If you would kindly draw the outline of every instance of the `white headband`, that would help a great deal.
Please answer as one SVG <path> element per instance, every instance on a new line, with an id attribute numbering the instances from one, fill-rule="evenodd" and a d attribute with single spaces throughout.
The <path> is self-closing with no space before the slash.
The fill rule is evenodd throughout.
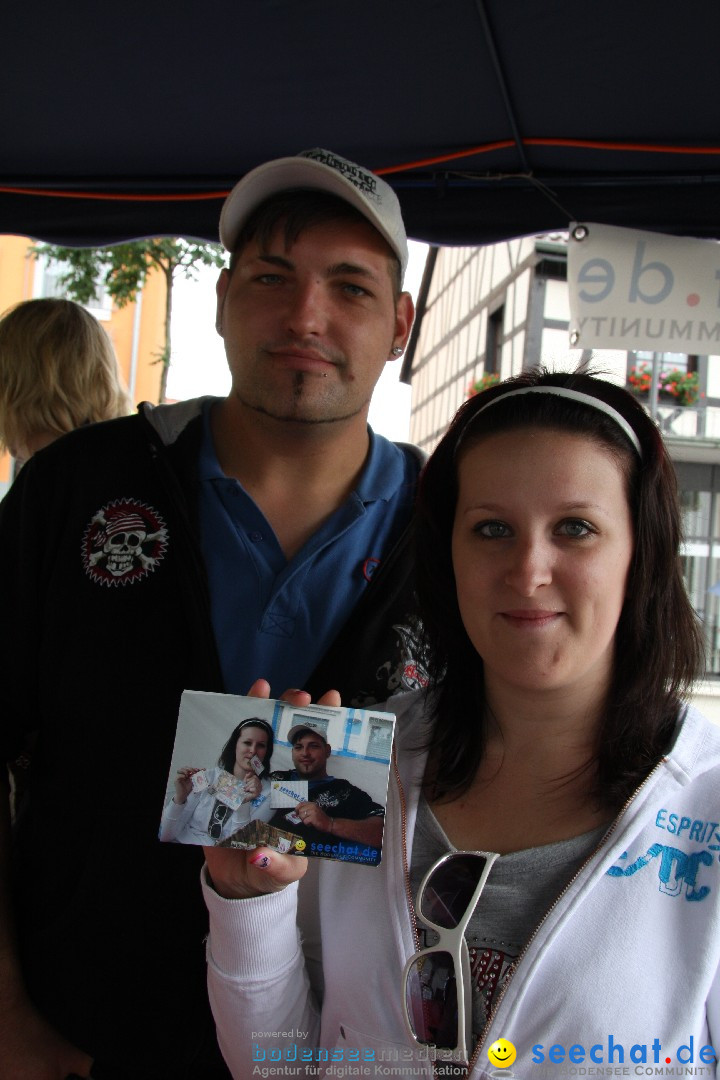
<path id="1" fill-rule="evenodd" d="M 470 422 L 470 426 L 476 417 L 490 407 L 515 395 L 533 393 L 550 394 L 579 402 L 602 412 L 612 419 L 623 431 L 632 444 L 641 460 L 643 455 L 639 438 L 626 419 L 614 408 L 602 400 L 590 395 L 568 388 L 551 385 L 537 385 L 526 387 L 518 387 L 495 397 L 479 409 Z"/>

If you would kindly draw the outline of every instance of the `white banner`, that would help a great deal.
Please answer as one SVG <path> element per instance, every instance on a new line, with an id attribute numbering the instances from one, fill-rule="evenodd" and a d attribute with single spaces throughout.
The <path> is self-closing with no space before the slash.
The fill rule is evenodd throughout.
<path id="1" fill-rule="evenodd" d="M 720 243 L 713 240 L 701 240 L 589 223 L 570 226 L 568 265 L 568 280 L 570 300 L 570 345 L 583 349 L 601 348 L 720 355 Z"/>

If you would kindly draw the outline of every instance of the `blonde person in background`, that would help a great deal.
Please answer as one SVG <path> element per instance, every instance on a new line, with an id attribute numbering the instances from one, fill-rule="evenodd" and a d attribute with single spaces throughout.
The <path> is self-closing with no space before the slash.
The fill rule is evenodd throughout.
<path id="1" fill-rule="evenodd" d="M 128 414 L 133 411 L 129 396 L 122 382 L 117 360 L 110 339 L 100 324 L 80 305 L 70 300 L 50 298 L 24 301 L 9 309 L 0 319 L 0 448 L 9 450 L 20 466 L 36 452 L 63 434 L 83 425 Z"/>
<path id="2" fill-rule="evenodd" d="M 133 412 L 131 400 L 123 384 L 111 341 L 101 325 L 80 305 L 67 299 L 45 298 L 21 302 L 8 309 L 0 319 L 0 451 L 8 450 L 19 468 L 36 452 L 66 433 L 91 422 L 114 418 Z M 23 796 L 30 759 L 34 746 L 34 736 L 29 736 L 22 751 L 10 765 L 11 781 L 11 812 L 14 816 Z"/>

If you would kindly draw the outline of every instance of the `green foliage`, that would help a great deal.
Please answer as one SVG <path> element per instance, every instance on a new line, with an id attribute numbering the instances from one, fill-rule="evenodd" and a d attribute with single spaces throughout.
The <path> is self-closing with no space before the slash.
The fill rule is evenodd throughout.
<path id="1" fill-rule="evenodd" d="M 699 394 L 699 376 L 697 372 L 689 372 L 678 369 L 673 369 L 660 374 L 660 389 L 674 397 L 679 405 L 692 405 L 697 402 Z"/>
<path id="2" fill-rule="evenodd" d="M 700 395 L 698 373 L 675 368 L 660 373 L 658 383 L 659 392 L 674 398 L 678 405 L 686 406 L 696 404 Z M 634 392 L 641 396 L 647 395 L 651 387 L 652 375 L 652 369 L 647 363 L 632 366 L 628 380 Z"/>
<path id="3" fill-rule="evenodd" d="M 634 392 L 638 394 L 645 394 L 649 392 L 652 380 L 652 369 L 649 365 L 642 363 L 631 368 L 628 378 L 628 380 Z"/>
<path id="4" fill-rule="evenodd" d="M 473 381 L 468 387 L 466 393 L 468 398 L 473 397 L 492 386 L 497 384 L 500 380 L 500 376 L 498 373 L 491 372 L 484 373 Z"/>
<path id="5" fill-rule="evenodd" d="M 45 256 L 49 261 L 61 264 L 63 271 L 57 281 L 68 297 L 88 306 L 96 295 L 98 285 L 102 284 L 120 309 L 134 300 L 144 285 L 148 275 L 154 268 L 164 275 L 166 283 L 166 298 L 164 339 L 154 362 L 163 365 L 160 386 L 160 401 L 164 400 L 170 356 L 170 334 L 173 278 L 178 273 L 189 279 L 196 279 L 198 268 L 202 266 L 221 268 L 225 265 L 225 253 L 220 245 L 203 242 L 194 242 L 179 238 L 156 238 L 139 240 L 102 248 L 76 248 L 45 244 L 35 245 L 32 250 L 34 257 Z"/>
<path id="6" fill-rule="evenodd" d="M 164 274 L 170 287 L 172 279 L 177 272 L 188 278 L 195 277 L 198 266 L 213 266 L 219 268 L 225 265 L 223 249 L 217 244 L 192 242 L 179 238 L 157 238 L 140 240 L 103 248 L 74 248 L 45 244 L 36 245 L 33 249 L 34 256 L 43 255 L 51 261 L 61 263 L 66 268 L 58 280 L 69 297 L 87 305 L 94 298 L 98 282 L 102 282 L 119 308 L 134 300 L 150 272 L 154 267 Z"/>

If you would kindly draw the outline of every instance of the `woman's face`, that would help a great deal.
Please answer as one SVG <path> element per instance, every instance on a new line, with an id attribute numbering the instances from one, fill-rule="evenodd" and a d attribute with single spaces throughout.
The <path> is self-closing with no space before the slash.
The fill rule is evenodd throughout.
<path id="1" fill-rule="evenodd" d="M 509 688 L 537 691 L 577 691 L 591 703 L 607 690 L 613 665 L 613 642 L 625 596 L 634 540 L 624 474 L 618 460 L 600 444 L 581 435 L 542 429 L 530 429 L 490 435 L 463 453 L 458 466 L 459 490 L 452 539 L 452 555 L 461 618 L 472 643 L 483 660 L 487 693 Z"/>
<path id="2" fill-rule="evenodd" d="M 268 735 L 260 726 L 248 725 L 242 729 L 236 743 L 235 758 L 235 771 L 246 772 L 253 771 L 249 761 L 256 755 L 262 762 L 266 758 L 268 746 Z"/>

